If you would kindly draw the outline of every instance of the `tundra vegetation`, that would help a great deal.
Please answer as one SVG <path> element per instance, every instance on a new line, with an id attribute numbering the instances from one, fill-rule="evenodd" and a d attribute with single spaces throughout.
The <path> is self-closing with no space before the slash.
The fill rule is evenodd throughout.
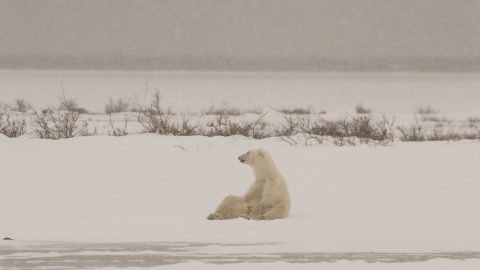
<path id="1" fill-rule="evenodd" d="M 39 109 L 32 107 L 26 100 L 18 98 L 12 104 L 0 103 L 0 133 L 8 137 L 17 137 L 25 135 L 45 139 L 66 139 L 78 136 L 90 136 L 99 135 L 122 136 L 141 133 L 149 133 L 174 136 L 242 136 L 254 139 L 277 137 L 291 145 L 333 144 L 339 146 L 362 144 L 387 145 L 396 140 L 417 142 L 430 141 L 480 140 L 480 116 L 469 116 L 466 120 L 451 119 L 430 106 L 419 106 L 413 114 L 413 121 L 397 123 L 395 116 L 375 113 L 368 107 L 358 104 L 354 109 L 355 113 L 332 117 L 324 111 L 316 111 L 311 107 L 306 108 L 296 107 L 276 109 L 275 108 L 263 109 L 258 108 L 242 109 L 224 104 L 220 106 L 212 106 L 198 113 L 175 113 L 163 102 L 159 91 L 155 91 L 141 102 L 133 102 L 120 98 L 110 98 L 105 104 L 104 109 L 105 113 L 90 113 L 62 91 L 57 105 Z"/>

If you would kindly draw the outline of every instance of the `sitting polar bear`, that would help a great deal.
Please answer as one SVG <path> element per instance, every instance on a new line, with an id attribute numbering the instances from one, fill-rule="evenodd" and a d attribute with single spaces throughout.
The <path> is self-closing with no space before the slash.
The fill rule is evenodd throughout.
<path id="1" fill-rule="evenodd" d="M 255 180 L 247 192 L 244 197 L 232 196 L 228 196 L 223 200 L 214 213 L 208 216 L 208 219 L 230 219 L 239 217 L 243 217 L 249 219 L 268 219 L 266 220 L 286 218 L 288 216 L 290 208 L 290 198 L 285 180 L 276 167 L 270 154 L 262 149 L 250 151 L 238 157 L 241 162 L 250 165 L 254 170 Z"/>

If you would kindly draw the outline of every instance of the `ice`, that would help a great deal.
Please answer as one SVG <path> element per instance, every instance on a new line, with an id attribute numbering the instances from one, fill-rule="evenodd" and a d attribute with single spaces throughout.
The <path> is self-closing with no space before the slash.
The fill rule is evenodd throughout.
<path id="1" fill-rule="evenodd" d="M 17 98 L 22 98 L 39 108 L 56 105 L 63 89 L 69 97 L 75 98 L 81 106 L 93 112 L 102 112 L 110 97 L 126 99 L 136 103 L 145 101 L 145 96 L 158 89 L 162 95 L 162 102 L 176 111 L 200 112 L 212 106 L 227 105 L 243 109 L 260 108 L 276 108 L 311 107 L 317 111 L 340 112 L 351 110 L 358 104 L 372 108 L 375 112 L 392 113 L 413 113 L 418 106 L 431 106 L 443 112 L 460 112 L 479 111 L 478 102 L 480 98 L 480 78 L 479 74 L 431 73 L 311 73 L 199 72 L 131 72 L 107 71 L 103 72 L 91 71 L 0 71 L 0 102 L 12 102 Z"/>

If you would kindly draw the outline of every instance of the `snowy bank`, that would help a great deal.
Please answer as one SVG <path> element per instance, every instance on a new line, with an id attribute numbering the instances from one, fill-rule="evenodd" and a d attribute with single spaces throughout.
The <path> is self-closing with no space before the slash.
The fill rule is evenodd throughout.
<path id="1" fill-rule="evenodd" d="M 480 219 L 477 213 L 480 209 L 479 181 L 480 144 L 465 141 L 452 143 L 438 142 L 412 143 L 395 143 L 389 147 L 371 146 L 338 147 L 322 145 L 311 147 L 291 147 L 277 138 L 251 140 L 240 137 L 177 137 L 145 135 L 122 137 L 94 136 L 55 141 L 34 139 L 0 139 L 0 212 L 2 216 L 0 236 L 26 241 L 125 242 L 176 242 L 241 243 L 278 243 L 262 250 L 271 252 L 294 251 L 302 252 L 351 251 L 388 251 L 480 250 Z M 240 154 L 256 146 L 267 149 L 275 159 L 289 186 L 292 199 L 292 210 L 289 219 L 264 222 L 240 219 L 225 221 L 210 221 L 205 218 L 227 194 L 243 194 L 253 179 L 252 172 L 235 158 Z"/>

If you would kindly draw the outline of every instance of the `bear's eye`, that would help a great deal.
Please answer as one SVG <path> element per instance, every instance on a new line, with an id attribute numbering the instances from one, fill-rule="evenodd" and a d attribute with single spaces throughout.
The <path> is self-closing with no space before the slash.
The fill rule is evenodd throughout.
<path id="1" fill-rule="evenodd" d="M 250 151 L 248 151 L 247 154 L 250 154 Z"/>

